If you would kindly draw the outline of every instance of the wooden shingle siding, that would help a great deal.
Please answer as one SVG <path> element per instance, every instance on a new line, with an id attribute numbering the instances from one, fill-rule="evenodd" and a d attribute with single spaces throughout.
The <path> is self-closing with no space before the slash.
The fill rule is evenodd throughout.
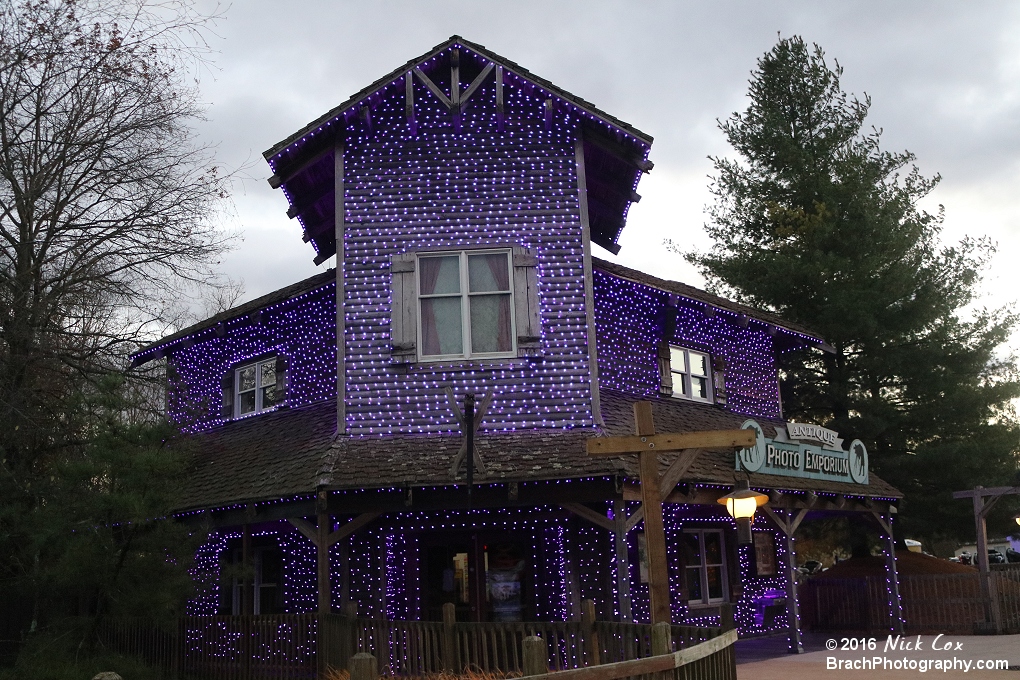
<path id="1" fill-rule="evenodd" d="M 626 280 L 596 269 L 594 273 L 594 284 L 600 384 L 603 388 L 615 390 L 639 397 L 652 397 L 664 393 L 663 382 L 668 371 L 668 345 L 672 344 L 711 354 L 715 366 L 725 365 L 725 372 L 719 371 L 725 389 L 722 406 L 736 412 L 761 417 L 781 417 L 777 372 L 773 339 L 764 325 L 754 324 L 741 328 L 737 315 L 722 311 L 707 317 L 702 308 L 692 304 L 683 304 L 679 307 L 675 331 L 671 337 L 664 337 L 661 322 L 664 308 L 669 304 L 669 294 L 646 285 Z"/>
<path id="2" fill-rule="evenodd" d="M 456 431 L 457 425 L 443 392 L 449 384 L 456 394 L 496 392 L 482 429 L 565 428 L 593 425 L 587 356 L 581 236 L 572 128 L 555 123 L 549 132 L 544 129 L 539 101 L 529 119 L 528 103 L 516 94 L 516 115 L 502 134 L 496 130 L 491 98 L 482 89 L 462 118 L 462 133 L 455 134 L 449 115 L 438 108 L 433 94 L 415 89 L 417 135 L 409 135 L 403 96 L 387 98 L 373 109 L 373 132 L 360 127 L 348 131 L 345 155 L 345 269 L 347 420 L 352 435 Z M 426 250 L 513 247 L 518 268 L 531 268 L 531 287 L 537 287 L 537 308 L 528 305 L 528 279 L 514 287 L 519 358 L 464 360 L 436 363 L 412 362 L 406 347 L 413 332 L 407 317 L 391 318 L 392 295 L 402 295 L 413 273 L 393 272 L 392 266 Z"/>

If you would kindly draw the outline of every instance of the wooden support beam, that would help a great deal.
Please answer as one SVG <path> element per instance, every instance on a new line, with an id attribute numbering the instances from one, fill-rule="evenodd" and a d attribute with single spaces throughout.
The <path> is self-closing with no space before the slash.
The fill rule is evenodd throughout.
<path id="1" fill-rule="evenodd" d="M 626 536 L 629 530 L 627 526 L 626 506 L 622 500 L 615 500 L 613 504 L 614 520 L 614 543 L 616 560 L 617 582 L 617 590 L 619 601 L 621 622 L 632 622 L 632 610 L 630 586 L 631 582 L 627 540 Z"/>
<path id="2" fill-rule="evenodd" d="M 495 97 L 496 109 L 497 129 L 501 134 L 504 130 L 504 109 L 503 86 L 503 66 L 496 66 L 495 88 L 496 92 Z"/>
<path id="3" fill-rule="evenodd" d="M 551 126 L 554 109 L 554 100 L 548 97 L 543 104 L 543 109 L 544 129 L 548 132 L 551 128 Z"/>
<path id="4" fill-rule="evenodd" d="M 451 81 L 450 85 L 451 97 L 451 110 L 455 132 L 461 132 L 461 111 L 460 80 L 459 57 L 459 50 L 455 48 L 451 52 Z"/>
<path id="5" fill-rule="evenodd" d="M 315 153 L 303 161 L 293 166 L 288 166 L 284 169 L 278 169 L 276 173 L 268 179 L 268 182 L 273 189 L 278 188 L 306 170 L 313 165 L 317 163 L 333 151 L 334 144 L 327 144 L 324 148 Z"/>
<path id="6" fill-rule="evenodd" d="M 417 66 L 413 70 L 414 75 L 426 86 L 433 95 L 437 97 L 440 101 L 448 110 L 452 108 L 453 105 L 451 101 L 439 87 L 425 74 Z"/>
<path id="7" fill-rule="evenodd" d="M 652 623 L 671 623 L 670 595 L 668 569 L 662 513 L 662 504 L 658 487 L 658 455 L 655 449 L 639 452 L 639 460 L 642 494 L 642 508 L 644 512 L 644 531 L 648 550 L 650 617 Z M 650 402 L 636 402 L 633 407 L 636 426 L 635 430 L 638 438 L 654 436 L 655 431 Z"/>
<path id="8" fill-rule="evenodd" d="M 582 259 L 584 282 L 587 344 L 592 415 L 595 426 L 605 426 L 601 411 L 598 366 L 597 339 L 595 312 L 595 298 L 593 290 L 593 267 L 591 253 L 590 228 L 587 201 L 587 178 L 583 150 L 583 137 L 579 134 L 575 141 L 575 165 L 578 187 L 579 213 L 582 236 Z"/>
<path id="9" fill-rule="evenodd" d="M 490 73 L 492 73 L 495 68 L 494 64 L 490 62 L 471 83 L 461 96 L 460 102 L 462 110 L 472 96 L 483 83 Z"/>
<path id="10" fill-rule="evenodd" d="M 612 456 L 644 450 L 655 452 L 702 448 L 748 448 L 755 444 L 756 433 L 750 429 L 739 429 L 684 433 L 677 433 L 641 436 L 588 438 L 586 446 L 588 455 Z"/>
<path id="11" fill-rule="evenodd" d="M 325 539 L 327 549 L 348 537 L 384 513 L 381 512 L 366 512 L 350 520 L 336 530 L 328 533 Z M 317 527 L 303 518 L 288 518 L 288 522 L 292 524 L 296 529 L 306 537 L 318 548 L 320 537 Z"/>
<path id="12" fill-rule="evenodd" d="M 414 106 L 414 98 L 413 75 L 409 70 L 405 75 L 405 110 L 408 126 L 412 135 L 415 135 L 417 131 Z"/>
<path id="13" fill-rule="evenodd" d="M 615 531 L 616 525 L 614 521 L 609 519 L 605 516 L 579 503 L 560 503 L 561 507 L 576 515 L 610 531 Z"/>
<path id="14" fill-rule="evenodd" d="M 335 302 L 336 306 L 335 325 L 337 344 L 336 387 L 337 396 L 336 433 L 340 435 L 346 434 L 346 340 L 345 336 L 346 322 L 345 287 L 345 190 L 344 186 L 345 176 L 345 146 L 339 142 L 334 151 L 334 235 L 336 260 L 335 275 Z"/>
<path id="15" fill-rule="evenodd" d="M 317 538 L 316 562 L 317 570 L 317 595 L 318 613 L 322 615 L 330 613 L 332 602 L 332 594 L 328 540 L 331 530 L 332 522 L 330 516 L 323 506 L 323 510 L 317 513 L 317 524 L 316 528 Z"/>
<path id="16" fill-rule="evenodd" d="M 292 525 L 303 535 L 311 541 L 314 545 L 318 545 L 318 536 L 316 527 L 305 519 L 301 518 L 288 518 L 287 521 Z"/>
<path id="17" fill-rule="evenodd" d="M 697 448 L 684 450 L 670 465 L 663 474 L 660 480 L 660 495 L 663 502 L 669 497 L 673 490 L 702 452 L 704 449 Z"/>
<path id="18" fill-rule="evenodd" d="M 253 586 L 254 568 L 253 560 L 251 526 L 249 523 L 244 523 L 242 530 L 242 568 L 241 591 L 241 613 L 245 615 L 250 615 L 254 614 Z"/>
<path id="19" fill-rule="evenodd" d="M 350 520 L 329 535 L 327 542 L 330 547 L 353 534 L 384 513 L 378 512 L 366 512 Z"/>

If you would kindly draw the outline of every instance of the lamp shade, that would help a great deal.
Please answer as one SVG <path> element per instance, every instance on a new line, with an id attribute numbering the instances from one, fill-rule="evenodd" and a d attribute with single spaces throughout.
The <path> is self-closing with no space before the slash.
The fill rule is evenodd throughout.
<path id="1" fill-rule="evenodd" d="M 747 488 L 735 489 L 734 491 L 719 498 L 717 502 L 725 506 L 730 516 L 735 519 L 752 519 L 757 507 L 764 505 L 768 502 L 768 496 L 751 490 Z"/>
<path id="2" fill-rule="evenodd" d="M 1013 518 L 1015 522 L 1019 525 L 1020 525 L 1020 513 Z"/>

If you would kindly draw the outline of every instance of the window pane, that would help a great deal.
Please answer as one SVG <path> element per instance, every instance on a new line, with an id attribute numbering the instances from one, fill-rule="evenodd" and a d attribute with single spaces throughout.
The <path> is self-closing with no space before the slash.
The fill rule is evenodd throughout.
<path id="1" fill-rule="evenodd" d="M 722 543 L 721 534 L 713 532 L 707 532 L 704 534 L 705 548 L 705 563 L 709 565 L 719 565 L 723 563 L 722 554 Z"/>
<path id="2" fill-rule="evenodd" d="M 686 566 L 695 566 L 701 564 L 701 554 L 698 534 L 683 533 L 683 557 Z"/>
<path id="3" fill-rule="evenodd" d="M 419 258 L 420 276 L 420 287 L 421 295 L 446 294 L 455 294 L 460 292 L 460 273 L 459 256 L 428 257 Z"/>
<path id="4" fill-rule="evenodd" d="M 254 365 L 241 368 L 239 372 L 239 391 L 241 392 L 255 388 L 256 367 Z"/>
<path id="5" fill-rule="evenodd" d="M 696 567 L 686 569 L 688 597 L 689 601 L 698 602 L 703 600 L 702 583 L 701 584 L 700 568 Z"/>
<path id="6" fill-rule="evenodd" d="M 276 361 L 274 359 L 260 364 L 260 385 L 263 387 L 276 384 Z"/>
<path id="7" fill-rule="evenodd" d="M 241 393 L 239 396 L 239 409 L 241 415 L 245 414 L 255 412 L 256 393 L 253 389 L 252 391 Z"/>
<path id="8" fill-rule="evenodd" d="M 722 567 L 718 566 L 712 567 L 707 568 L 708 596 L 711 599 L 723 598 L 723 590 Z"/>
<path id="9" fill-rule="evenodd" d="M 471 328 L 471 345 L 473 353 L 484 353 L 509 352 L 512 348 L 510 314 L 510 294 L 496 295 L 472 296 L 470 300 Z"/>
<path id="10" fill-rule="evenodd" d="M 508 258 L 504 252 L 499 254 L 470 255 L 468 259 L 469 273 L 469 292 L 509 291 Z"/>
<path id="11" fill-rule="evenodd" d="M 682 349 L 674 347 L 670 347 L 670 367 L 672 372 L 687 373 L 685 351 Z"/>
<path id="12" fill-rule="evenodd" d="M 709 374 L 708 367 L 708 359 L 707 355 L 694 352 L 689 352 L 689 356 L 691 365 L 691 371 L 692 375 L 706 376 Z"/>
<path id="13" fill-rule="evenodd" d="M 267 409 L 276 405 L 276 392 L 275 385 L 263 388 L 262 389 L 262 408 Z"/>
<path id="14" fill-rule="evenodd" d="M 691 379 L 693 396 L 697 398 L 708 399 L 708 378 L 692 376 Z"/>
<path id="15" fill-rule="evenodd" d="M 434 298 L 421 300 L 422 355 L 448 355 L 463 354 L 462 322 L 461 311 L 461 297 L 453 298 Z"/>
<path id="16" fill-rule="evenodd" d="M 687 396 L 686 382 L 687 378 L 685 374 L 681 373 L 672 373 L 673 389 L 673 396 Z"/>

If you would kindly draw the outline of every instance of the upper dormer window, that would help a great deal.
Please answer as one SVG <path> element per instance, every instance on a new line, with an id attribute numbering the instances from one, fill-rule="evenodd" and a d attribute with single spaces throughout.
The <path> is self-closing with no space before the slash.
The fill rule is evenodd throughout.
<path id="1" fill-rule="evenodd" d="M 483 357 L 514 357 L 515 343 L 510 251 L 498 250 L 418 255 L 419 355 L 422 360 Z"/>
<path id="2" fill-rule="evenodd" d="M 660 364 L 660 392 L 664 395 L 696 401 L 713 402 L 713 374 L 711 357 L 706 353 L 674 345 L 664 345 L 660 350 L 659 358 Z"/>
<path id="3" fill-rule="evenodd" d="M 397 253 L 392 257 L 391 340 L 391 362 L 401 364 L 409 364 L 464 359 L 499 359 L 540 355 L 542 350 L 541 325 L 537 258 L 531 250 L 518 246 L 513 247 Z"/>
<path id="4" fill-rule="evenodd" d="M 237 365 L 224 376 L 222 385 L 223 395 L 221 418 L 225 419 L 238 418 L 277 408 L 286 402 L 287 381 L 286 376 L 287 367 L 285 356 L 277 355 L 253 360 Z"/>

